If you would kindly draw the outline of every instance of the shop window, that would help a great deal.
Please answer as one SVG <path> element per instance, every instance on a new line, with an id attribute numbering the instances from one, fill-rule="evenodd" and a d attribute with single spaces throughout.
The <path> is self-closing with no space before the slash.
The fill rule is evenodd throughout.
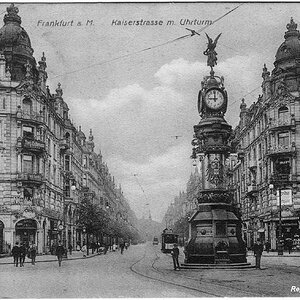
<path id="1" fill-rule="evenodd" d="M 28 173 L 33 173 L 33 157 L 29 155 L 23 155 L 23 172 Z"/>

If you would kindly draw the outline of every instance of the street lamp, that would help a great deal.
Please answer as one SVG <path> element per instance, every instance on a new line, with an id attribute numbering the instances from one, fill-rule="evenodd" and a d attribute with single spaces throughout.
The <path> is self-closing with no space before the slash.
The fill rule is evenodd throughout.
<path id="1" fill-rule="evenodd" d="M 281 190 L 282 189 L 278 188 L 279 196 L 279 215 L 278 232 L 278 240 L 277 245 L 278 255 L 283 255 L 283 248 L 282 233 L 282 221 L 281 214 L 282 210 L 281 205 Z M 274 190 L 274 185 L 272 184 L 270 184 L 269 187 L 272 190 Z"/>

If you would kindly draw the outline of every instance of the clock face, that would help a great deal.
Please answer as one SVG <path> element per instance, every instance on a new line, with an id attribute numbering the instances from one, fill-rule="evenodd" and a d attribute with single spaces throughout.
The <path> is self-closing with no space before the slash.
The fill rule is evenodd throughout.
<path id="1" fill-rule="evenodd" d="M 218 109 L 223 105 L 224 101 L 224 96 L 222 92 L 216 89 L 212 89 L 208 91 L 205 96 L 205 102 L 208 107 L 212 109 Z"/>

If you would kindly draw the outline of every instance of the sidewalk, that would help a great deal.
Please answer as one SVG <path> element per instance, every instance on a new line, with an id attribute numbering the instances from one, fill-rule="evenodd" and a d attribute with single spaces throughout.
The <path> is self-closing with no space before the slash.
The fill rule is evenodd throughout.
<path id="1" fill-rule="evenodd" d="M 289 255 L 289 252 L 284 250 L 283 255 L 278 255 L 278 252 L 276 251 L 271 252 L 271 250 L 269 253 L 265 251 L 263 251 L 263 256 L 266 257 L 300 257 L 300 251 L 292 251 Z M 247 256 L 254 256 L 254 255 L 253 251 L 247 251 Z"/>
<path id="2" fill-rule="evenodd" d="M 83 257 L 83 255 L 81 251 L 73 251 L 71 256 L 68 252 L 68 254 L 67 258 L 63 258 L 63 260 L 72 260 L 85 259 L 97 256 L 98 255 L 105 255 L 96 253 L 92 254 L 92 251 L 90 251 L 90 255 L 86 256 L 88 257 Z M 56 255 L 37 255 L 36 258 L 36 263 L 47 262 L 57 261 L 57 259 Z M 8 264 L 12 264 L 13 266 L 13 257 L 11 256 L 6 256 L 8 257 L 4 257 L 0 258 L 0 265 Z M 31 259 L 30 259 L 26 257 L 25 262 L 26 263 L 31 263 Z M 106 254 L 107 256 L 108 254 L 108 253 Z"/>

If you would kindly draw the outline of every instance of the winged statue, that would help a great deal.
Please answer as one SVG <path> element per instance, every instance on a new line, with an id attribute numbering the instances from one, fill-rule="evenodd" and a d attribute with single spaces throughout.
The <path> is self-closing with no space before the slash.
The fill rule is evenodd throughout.
<path id="1" fill-rule="evenodd" d="M 208 41 L 207 48 L 203 53 L 204 55 L 208 56 L 207 61 L 207 65 L 211 67 L 212 69 L 216 64 L 217 66 L 217 53 L 215 50 L 218 40 L 220 37 L 222 33 L 219 34 L 214 41 L 205 33 L 207 37 Z"/>

